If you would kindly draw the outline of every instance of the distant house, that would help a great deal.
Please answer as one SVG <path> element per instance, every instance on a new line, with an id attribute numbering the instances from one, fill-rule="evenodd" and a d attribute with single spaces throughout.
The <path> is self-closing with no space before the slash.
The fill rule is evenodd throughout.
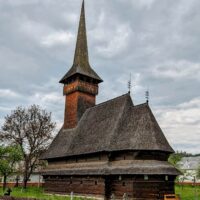
<path id="1" fill-rule="evenodd" d="M 196 174 L 197 176 L 197 170 L 199 166 L 200 168 L 200 156 L 195 156 L 197 157 L 183 157 L 181 161 L 178 164 L 180 168 L 184 174 L 179 177 L 179 180 L 185 182 L 192 182 L 196 181 L 196 182 L 200 183 L 200 179 L 197 179 Z"/>
<path id="2" fill-rule="evenodd" d="M 16 185 L 18 181 L 18 185 L 21 186 L 23 185 L 23 175 L 24 163 L 25 162 L 21 161 L 17 163 L 16 162 L 15 171 L 12 175 L 11 175 L 7 177 L 7 185 L 11 187 L 16 186 Z M 43 166 L 37 166 L 36 170 L 35 168 L 34 170 L 30 177 L 28 181 L 27 186 L 42 186 L 43 184 L 43 178 L 40 172 L 42 167 Z M 3 184 L 3 178 L 4 177 L 0 176 L 0 188 Z"/>
<path id="3" fill-rule="evenodd" d="M 43 178 L 40 174 L 39 172 L 33 172 L 35 173 L 31 174 L 30 178 L 27 184 L 27 186 L 41 186 L 43 183 Z M 22 186 L 23 182 L 23 177 L 24 176 L 15 174 L 11 176 L 10 175 L 7 179 L 7 183 L 9 187 L 10 186 L 12 187 L 16 185 L 17 180 L 18 178 L 18 182 L 19 186 Z M 3 184 L 3 177 L 0 177 L 0 188 Z"/>

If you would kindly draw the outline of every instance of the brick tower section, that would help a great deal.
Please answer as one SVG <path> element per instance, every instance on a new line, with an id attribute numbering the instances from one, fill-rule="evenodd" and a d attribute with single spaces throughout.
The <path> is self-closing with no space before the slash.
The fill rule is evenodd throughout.
<path id="1" fill-rule="evenodd" d="M 80 80 L 77 80 L 72 83 L 68 84 L 64 86 L 65 104 L 64 124 L 64 129 L 68 129 L 77 127 L 78 122 L 86 110 L 87 109 L 94 106 L 96 103 L 96 96 L 98 93 L 98 86 L 97 84 L 85 82 Z"/>

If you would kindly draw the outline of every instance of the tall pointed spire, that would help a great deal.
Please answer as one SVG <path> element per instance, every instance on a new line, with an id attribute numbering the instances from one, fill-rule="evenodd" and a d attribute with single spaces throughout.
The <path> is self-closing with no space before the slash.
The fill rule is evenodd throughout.
<path id="1" fill-rule="evenodd" d="M 76 74 L 81 74 L 96 80 L 98 82 L 102 82 L 102 80 L 91 67 L 89 63 L 88 49 L 87 42 L 86 24 L 85 19 L 85 5 L 84 0 L 83 0 L 82 5 L 80 18 L 78 32 L 75 52 L 73 65 L 69 71 L 67 73 L 61 80 L 60 83 L 66 83 L 67 79 Z"/>
<path id="2" fill-rule="evenodd" d="M 86 67 L 90 67 L 89 64 L 88 52 L 87 41 L 86 27 L 85 18 L 85 11 L 84 0 L 83 0 L 82 5 L 80 18 L 79 25 L 78 33 L 77 38 L 75 53 L 74 58 L 74 64 L 77 65 Z"/>

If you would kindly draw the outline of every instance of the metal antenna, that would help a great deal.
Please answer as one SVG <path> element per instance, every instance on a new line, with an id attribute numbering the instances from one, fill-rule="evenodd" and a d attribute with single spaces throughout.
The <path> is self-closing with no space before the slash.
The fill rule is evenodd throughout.
<path id="1" fill-rule="evenodd" d="M 148 103 L 149 101 L 149 91 L 148 89 L 145 93 L 146 102 Z"/>
<path id="2" fill-rule="evenodd" d="M 130 72 L 130 74 L 130 80 L 128 82 L 128 92 L 131 93 L 132 82 L 131 77 L 132 79 L 131 74 Z"/>

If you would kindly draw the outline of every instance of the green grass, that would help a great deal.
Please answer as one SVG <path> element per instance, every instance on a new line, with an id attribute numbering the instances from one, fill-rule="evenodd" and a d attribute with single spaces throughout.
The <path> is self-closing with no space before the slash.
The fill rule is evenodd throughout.
<path id="1" fill-rule="evenodd" d="M 15 197 L 32 198 L 40 199 L 45 200 L 70 200 L 70 198 L 69 196 L 53 195 L 49 195 L 44 193 L 43 188 L 33 187 L 28 187 L 25 191 L 23 188 L 19 187 L 20 188 L 12 188 L 12 191 L 11 196 Z M 73 199 L 76 200 L 83 200 L 83 198 L 74 197 Z M 0 190 L 0 195 L 3 195 L 3 192 L 1 187 Z"/>
<path id="2" fill-rule="evenodd" d="M 19 187 L 20 188 L 12 188 L 12 196 L 17 197 L 33 198 L 45 200 L 70 200 L 70 197 L 53 195 L 48 195 L 44 193 L 43 188 L 31 187 L 30 187 L 25 190 Z M 196 189 L 192 186 L 176 186 L 176 194 L 180 194 L 181 196 L 181 200 L 196 200 L 200 200 L 200 186 L 196 187 Z M 0 195 L 3 195 L 2 188 L 0 188 Z M 76 200 L 82 200 L 80 199 L 82 198 L 73 198 Z M 195 189 L 196 191 L 197 198 L 195 199 Z"/>
<path id="3" fill-rule="evenodd" d="M 195 186 L 197 187 L 191 186 L 176 186 L 175 191 L 176 189 L 176 194 L 180 194 L 181 198 L 181 200 L 200 200 L 200 186 Z M 194 197 L 197 196 L 197 198 Z"/>

